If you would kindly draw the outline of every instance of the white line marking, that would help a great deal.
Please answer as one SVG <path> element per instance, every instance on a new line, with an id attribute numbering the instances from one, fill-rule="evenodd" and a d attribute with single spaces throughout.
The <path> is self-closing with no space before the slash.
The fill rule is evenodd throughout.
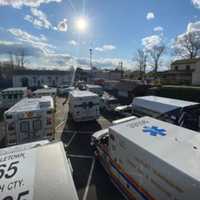
<path id="1" fill-rule="evenodd" d="M 95 159 L 93 158 L 92 164 L 89 175 L 86 187 L 83 198 L 83 200 L 86 200 L 87 198 L 88 193 L 90 184 L 91 182 L 93 172 L 95 163 Z"/>
<path id="2" fill-rule="evenodd" d="M 62 121 L 61 123 L 57 125 L 55 129 L 57 129 L 62 126 L 65 122 L 66 121 Z"/>
<path id="3" fill-rule="evenodd" d="M 68 157 L 80 158 L 93 159 L 93 156 L 83 155 L 77 155 L 71 154 L 67 154 Z"/>
<path id="4" fill-rule="evenodd" d="M 66 145 L 66 147 L 70 147 L 69 146 L 72 142 L 77 133 L 75 132 L 72 136 L 69 141 Z"/>

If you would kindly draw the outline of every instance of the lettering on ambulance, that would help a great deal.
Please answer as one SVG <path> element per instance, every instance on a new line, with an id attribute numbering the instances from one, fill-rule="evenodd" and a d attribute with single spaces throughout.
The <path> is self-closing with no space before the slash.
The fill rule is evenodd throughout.
<path id="1" fill-rule="evenodd" d="M 128 126 L 131 128 L 136 128 L 144 125 L 150 122 L 146 120 L 142 120 L 140 121 L 134 122 L 129 124 Z"/>
<path id="2" fill-rule="evenodd" d="M 22 200 L 27 199 L 32 200 L 33 198 L 33 185 L 34 181 L 35 165 L 35 159 L 36 157 L 35 152 L 36 154 L 35 149 L 32 149 L 34 150 L 15 153 L 6 154 L 0 156 L 0 199 L 3 200 Z"/>
<path id="3" fill-rule="evenodd" d="M 143 160 L 137 157 L 134 157 L 134 158 L 137 163 L 133 163 L 133 161 L 128 160 L 128 163 L 132 165 L 130 166 L 134 166 L 134 167 L 138 172 L 144 176 L 144 178 L 149 179 L 149 175 L 144 173 L 145 171 L 145 169 L 149 171 L 149 173 L 153 173 L 155 176 L 163 181 L 169 186 L 177 191 L 177 192 L 181 193 L 185 192 L 171 180 L 170 180 L 166 177 L 151 166 L 150 164 Z M 167 191 L 166 187 L 164 188 L 156 180 L 151 178 L 150 180 L 154 185 L 154 186 L 162 192 L 169 197 L 171 197 L 172 196 L 169 191 Z M 136 167 L 139 165 L 143 167 L 143 170 L 137 170 L 140 168 Z"/>

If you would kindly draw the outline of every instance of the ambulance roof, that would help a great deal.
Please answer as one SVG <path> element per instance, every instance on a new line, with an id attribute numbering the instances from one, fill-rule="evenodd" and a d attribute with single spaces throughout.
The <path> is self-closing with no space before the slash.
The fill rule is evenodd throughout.
<path id="1" fill-rule="evenodd" d="M 150 117 L 145 117 L 111 127 L 110 131 L 117 134 L 136 145 L 143 149 L 147 151 L 151 154 L 159 158 L 167 163 L 172 166 L 200 181 L 200 133 L 187 129 L 170 124 L 166 122 L 160 121 Z"/>
<path id="2" fill-rule="evenodd" d="M 41 110 L 46 110 L 50 108 L 53 108 L 53 98 L 50 96 L 43 96 L 40 98 L 25 98 L 21 100 L 8 110 L 5 113 L 5 114 L 10 113 L 21 112 L 25 112 Z"/>
<path id="3" fill-rule="evenodd" d="M 143 97 L 138 97 L 134 98 L 133 102 L 133 106 L 142 107 L 147 109 L 152 110 L 159 113 L 163 113 L 171 111 L 176 109 L 181 108 L 198 105 L 200 105 L 199 103 L 187 101 L 180 100 L 176 99 L 160 97 L 156 96 L 145 96 Z"/>
<path id="4" fill-rule="evenodd" d="M 94 88 L 97 89 L 95 88 L 102 89 L 102 86 L 96 85 L 87 84 L 86 86 L 89 88 L 92 88 L 90 89 Z"/>
<path id="5" fill-rule="evenodd" d="M 12 88 L 8 88 L 1 91 L 4 92 L 8 92 L 21 91 L 26 91 L 27 89 L 27 87 L 14 87 Z"/>
<path id="6" fill-rule="evenodd" d="M 13 152 L 8 154 L 0 155 L 0 164 L 2 160 L 4 164 L 5 163 L 10 163 L 10 157 L 12 157 L 12 161 L 18 161 L 18 169 L 17 173 L 13 177 L 14 180 L 23 180 L 23 189 L 29 191 L 23 199 L 40 200 L 78 200 L 78 198 L 72 176 L 70 163 L 66 157 L 63 145 L 60 141 L 55 143 L 47 144 L 33 148 L 27 149 L 21 151 Z M 17 194 L 21 192 L 22 188 L 17 187 L 12 190 L 13 194 Z M 1 197 L 7 196 L 9 194 L 6 188 L 3 192 L 1 190 Z M 6 180 L 5 175 L 1 180 L 1 184 L 8 183 L 7 178 Z"/>
<path id="7" fill-rule="evenodd" d="M 33 93 L 37 94 L 44 93 L 56 93 L 57 89 L 55 88 L 41 88 L 43 89 L 38 89 L 33 92 Z"/>
<path id="8" fill-rule="evenodd" d="M 98 95 L 92 92 L 88 91 L 84 91 L 74 90 L 75 91 L 71 91 L 70 93 L 74 98 L 78 97 L 76 98 L 87 97 L 98 97 Z"/>

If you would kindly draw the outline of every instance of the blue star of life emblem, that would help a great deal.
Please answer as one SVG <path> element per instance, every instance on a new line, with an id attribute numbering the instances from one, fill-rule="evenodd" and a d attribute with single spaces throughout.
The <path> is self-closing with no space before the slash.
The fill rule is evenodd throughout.
<path id="1" fill-rule="evenodd" d="M 155 126 L 151 126 L 151 127 L 146 126 L 143 128 L 143 132 L 146 133 L 147 133 L 152 136 L 165 136 L 166 134 L 166 130 Z"/>

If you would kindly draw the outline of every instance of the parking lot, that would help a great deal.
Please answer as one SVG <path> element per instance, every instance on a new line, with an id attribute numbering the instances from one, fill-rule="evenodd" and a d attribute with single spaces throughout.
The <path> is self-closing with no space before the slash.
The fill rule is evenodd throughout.
<path id="1" fill-rule="evenodd" d="M 66 151 L 67 156 L 70 158 L 73 169 L 73 177 L 75 185 L 77 190 L 78 196 L 80 200 L 124 200 L 123 196 L 120 193 L 114 186 L 111 182 L 108 176 L 98 161 L 94 158 L 92 150 L 90 146 L 90 137 L 94 132 L 110 126 L 112 120 L 117 119 L 111 115 L 105 115 L 100 117 L 97 121 L 81 123 L 74 123 L 67 119 L 68 111 L 68 105 L 65 98 L 57 97 L 56 100 L 55 126 L 56 132 L 56 140 L 62 140 L 64 144 Z M 4 126 L 3 119 L 1 116 L 0 121 L 0 134 L 4 133 Z"/>
<path id="2" fill-rule="evenodd" d="M 98 130 L 109 127 L 111 123 L 110 121 L 112 117 L 109 118 L 109 120 L 102 116 L 101 116 L 98 121 L 94 122 L 88 122 L 75 124 L 69 120 L 67 120 L 63 131 L 62 138 L 61 138 L 65 146 L 67 156 L 70 158 L 72 164 L 73 170 L 73 177 L 77 192 L 80 200 L 124 200 L 124 198 L 111 182 L 108 176 L 102 167 L 99 163 L 94 157 L 90 145 L 90 138 L 93 133 Z"/>

